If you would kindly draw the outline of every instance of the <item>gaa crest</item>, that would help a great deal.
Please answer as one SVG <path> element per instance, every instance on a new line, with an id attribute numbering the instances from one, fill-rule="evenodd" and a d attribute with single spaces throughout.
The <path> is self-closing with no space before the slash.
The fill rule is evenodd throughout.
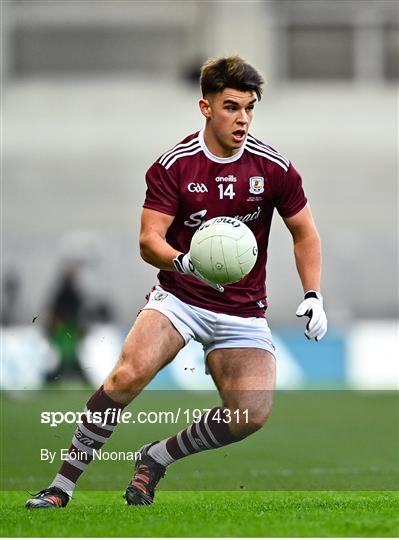
<path id="1" fill-rule="evenodd" d="M 254 176 L 249 178 L 249 192 L 252 194 L 259 194 L 264 192 L 264 178 L 259 176 Z"/>

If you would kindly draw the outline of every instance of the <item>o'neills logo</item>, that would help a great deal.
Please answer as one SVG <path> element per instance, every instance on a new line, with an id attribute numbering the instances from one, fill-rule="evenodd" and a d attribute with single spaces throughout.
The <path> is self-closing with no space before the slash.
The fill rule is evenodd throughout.
<path id="1" fill-rule="evenodd" d="M 230 174 L 230 175 L 223 177 L 224 176 L 219 176 L 215 178 L 215 181 L 218 182 L 237 182 L 237 178 L 233 175 Z"/>

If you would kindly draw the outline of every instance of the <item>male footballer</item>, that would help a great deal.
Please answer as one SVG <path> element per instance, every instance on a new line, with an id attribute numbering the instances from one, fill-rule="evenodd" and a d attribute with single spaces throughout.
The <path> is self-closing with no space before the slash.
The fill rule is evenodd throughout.
<path id="1" fill-rule="evenodd" d="M 155 488 L 170 464 L 189 455 L 240 441 L 263 427 L 270 413 L 275 382 L 275 363 L 273 339 L 265 317 L 266 303 L 266 268 L 268 240 L 274 208 L 280 214 L 293 238 L 295 260 L 305 297 L 295 315 L 308 317 L 305 334 L 308 339 L 321 340 L 328 329 L 320 288 L 321 264 L 321 244 L 303 188 L 300 175 L 287 158 L 249 133 L 255 107 L 261 98 L 263 81 L 258 71 L 237 56 L 207 60 L 202 67 L 200 80 L 202 95 L 199 108 L 205 120 L 205 128 L 188 136 L 158 159 L 149 169 L 146 176 L 147 190 L 141 218 L 140 250 L 143 260 L 159 269 L 159 284 L 154 288 L 125 341 L 120 359 L 104 383 L 88 400 L 86 410 L 103 415 L 106 423 L 93 423 L 84 415 L 74 434 L 67 457 L 49 487 L 32 496 L 26 503 L 27 508 L 53 508 L 66 506 L 72 496 L 77 481 L 92 460 L 93 449 L 99 450 L 112 434 L 116 425 L 105 416 L 108 409 L 122 410 L 138 395 L 161 369 L 174 359 L 178 352 L 193 338 L 203 345 L 206 366 L 220 394 L 221 402 L 196 422 L 166 439 L 145 445 L 141 448 L 134 475 L 125 492 L 126 503 L 130 505 L 147 505 L 153 502 Z M 217 216 L 229 216 L 242 221 L 252 230 L 258 243 L 259 255 L 253 270 L 238 283 L 222 287 L 207 281 L 196 271 L 190 260 L 189 246 L 193 234 L 204 221 Z M 231 412 L 247 410 L 245 422 Z"/>

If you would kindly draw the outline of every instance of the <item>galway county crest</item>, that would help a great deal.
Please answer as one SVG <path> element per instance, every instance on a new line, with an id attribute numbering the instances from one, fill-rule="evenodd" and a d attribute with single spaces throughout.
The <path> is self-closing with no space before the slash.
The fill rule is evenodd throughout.
<path id="1" fill-rule="evenodd" d="M 264 192 L 264 178 L 259 176 L 249 177 L 249 192 L 253 194 L 259 194 Z"/>

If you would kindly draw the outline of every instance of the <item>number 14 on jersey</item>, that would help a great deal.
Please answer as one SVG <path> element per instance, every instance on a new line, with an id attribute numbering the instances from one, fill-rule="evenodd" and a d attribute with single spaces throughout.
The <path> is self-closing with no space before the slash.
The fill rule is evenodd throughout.
<path id="1" fill-rule="evenodd" d="M 219 184 L 221 185 L 218 185 L 219 193 L 219 199 L 227 198 L 233 199 L 235 195 L 234 188 L 233 184 L 229 184 L 225 187 L 223 184 Z"/>

